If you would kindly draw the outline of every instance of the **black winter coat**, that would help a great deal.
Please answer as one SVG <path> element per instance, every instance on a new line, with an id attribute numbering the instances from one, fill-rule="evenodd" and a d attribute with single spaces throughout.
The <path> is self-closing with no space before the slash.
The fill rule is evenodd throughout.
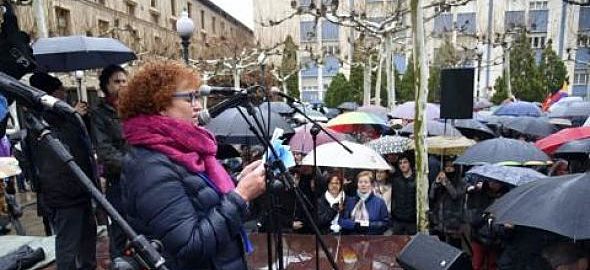
<path id="1" fill-rule="evenodd" d="M 47 145 L 38 141 L 31 132 L 27 132 L 26 142 L 30 147 L 32 163 L 34 167 L 38 182 L 38 188 L 43 205 L 52 208 L 64 208 L 76 206 L 89 203 L 90 198 L 89 194 L 76 176 L 72 173 L 67 165 L 59 160 Z M 79 125 L 52 112 L 47 111 L 43 113 L 42 118 L 48 123 L 53 136 L 59 140 L 74 158 L 75 162 L 90 179 L 94 181 L 95 177 L 92 162 L 94 162 L 90 150 L 90 141 L 84 137 Z"/>
<path id="2" fill-rule="evenodd" d="M 117 111 L 103 100 L 91 111 L 91 121 L 92 133 L 98 157 L 98 161 L 103 167 L 104 172 L 103 174 L 106 179 L 112 182 L 118 181 L 121 173 L 121 168 L 122 160 L 126 150 L 126 146 L 125 141 L 122 136 L 122 130 L 120 120 L 118 116 Z"/>
<path id="3" fill-rule="evenodd" d="M 429 219 L 431 228 L 440 232 L 457 232 L 464 220 L 463 213 L 463 209 L 465 185 L 461 178 L 458 177 L 453 179 L 445 186 L 440 183 L 433 182 L 433 183 L 429 191 L 429 200 L 431 203 L 431 209 L 429 215 Z"/>
<path id="4" fill-rule="evenodd" d="M 393 221 L 416 222 L 416 183 L 415 179 L 413 175 L 408 178 L 403 177 L 401 174 L 400 176 L 393 178 L 392 185 L 392 208 L 391 213 Z"/>
<path id="5" fill-rule="evenodd" d="M 233 191 L 221 196 L 200 176 L 189 172 L 182 166 L 175 163 L 162 153 L 136 147 L 130 147 L 130 152 L 124 157 L 121 184 L 123 196 L 123 207 L 130 225 L 140 233 L 151 239 L 157 239 L 162 242 L 164 255 L 168 269 L 213 269 L 236 270 L 246 269 L 243 245 L 240 229 L 246 214 L 246 203 L 238 194 Z"/>

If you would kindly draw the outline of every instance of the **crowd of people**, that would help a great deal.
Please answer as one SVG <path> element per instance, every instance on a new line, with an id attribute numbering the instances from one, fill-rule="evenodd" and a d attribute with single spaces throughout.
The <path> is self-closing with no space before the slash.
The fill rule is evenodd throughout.
<path id="1" fill-rule="evenodd" d="M 233 160 L 235 164 L 221 163 L 216 159 L 217 145 L 214 134 L 195 124 L 196 116 L 202 108 L 197 90 L 201 83 L 199 74 L 180 63 L 171 61 L 154 61 L 141 66 L 131 76 L 120 66 L 110 66 L 103 69 L 99 78 L 103 98 L 91 107 L 81 101 L 74 106 L 87 122 L 91 141 L 81 135 L 80 126 L 71 123 L 48 111 L 41 115 L 57 138 L 65 145 L 81 168 L 98 187 L 104 187 L 107 199 L 139 233 L 162 242 L 164 256 L 170 269 L 189 269 L 197 266 L 209 269 L 246 269 L 245 252 L 249 250 L 248 233 L 275 230 L 278 225 L 283 232 L 312 234 L 311 222 L 315 223 L 323 234 L 354 235 L 413 235 L 417 233 L 415 158 L 411 151 L 383 156 L 392 169 L 375 171 L 350 168 L 316 168 L 301 164 L 302 153 L 294 153 L 297 165 L 291 169 L 297 187 L 311 203 L 303 205 L 295 198 L 294 190 L 286 188 L 274 191 L 280 201 L 270 204 L 261 196 L 265 190 L 265 169 L 260 159 L 265 151 L 260 147 L 242 147 L 241 158 Z M 468 168 L 453 164 L 453 157 L 442 157 L 431 155 L 428 162 L 430 166 L 428 198 L 429 208 L 428 216 L 430 233 L 447 243 L 471 254 L 473 269 L 588 269 L 588 245 L 583 242 L 573 243 L 566 238 L 544 231 L 508 224 L 497 224 L 485 209 L 514 186 L 496 180 L 467 181 L 465 173 Z M 29 168 L 23 168 L 23 174 L 38 195 L 38 211 L 44 221 L 46 233 L 56 235 L 56 262 L 58 269 L 96 269 L 96 223 L 108 225 L 111 260 L 124 256 L 128 239 L 116 223 L 100 218 L 90 196 L 64 164 L 52 157 L 49 150 L 29 132 L 22 140 Z M 30 84 L 60 99 L 65 99 L 63 84 L 56 78 L 44 73 L 35 73 L 30 80 Z M 560 175 L 588 170 L 587 162 L 580 166 L 572 166 L 565 160 L 556 160 L 553 166 L 534 168 L 549 175 Z M 305 219 L 303 206 L 314 212 L 314 220 Z"/>

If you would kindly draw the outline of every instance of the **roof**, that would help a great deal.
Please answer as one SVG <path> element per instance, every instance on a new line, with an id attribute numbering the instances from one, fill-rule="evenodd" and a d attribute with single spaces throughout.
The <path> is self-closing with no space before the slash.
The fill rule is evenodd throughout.
<path id="1" fill-rule="evenodd" d="M 225 18 L 231 22 L 236 24 L 242 27 L 248 31 L 249 33 L 253 34 L 253 30 L 231 15 L 211 1 L 209 0 L 196 0 L 206 6 L 212 10 L 219 13 L 220 14 Z"/>

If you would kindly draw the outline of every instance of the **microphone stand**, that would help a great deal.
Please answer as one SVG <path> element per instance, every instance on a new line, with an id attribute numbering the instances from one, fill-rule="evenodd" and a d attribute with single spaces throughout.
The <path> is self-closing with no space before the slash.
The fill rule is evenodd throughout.
<path id="1" fill-rule="evenodd" d="M 313 146 L 313 178 L 315 183 L 314 187 L 315 189 L 313 193 L 314 197 L 315 215 L 317 221 L 318 215 L 318 211 L 317 206 L 318 202 L 317 192 L 318 186 L 317 173 L 318 169 L 317 160 L 317 135 L 322 131 L 329 136 L 331 140 L 336 142 L 342 146 L 345 150 L 352 154 L 353 152 L 350 148 L 345 145 L 324 128 L 316 121 L 312 119 L 298 107 L 293 104 L 294 99 L 286 98 L 287 102 L 286 102 L 295 112 L 300 114 L 311 123 L 314 124 L 310 130 L 312 136 Z M 316 269 L 320 270 L 319 269 L 319 251 L 318 244 L 320 244 L 321 239 L 320 234 L 315 234 L 316 242 L 315 249 L 317 261 L 316 259 Z"/>
<path id="2" fill-rule="evenodd" d="M 321 234 L 307 206 L 309 202 L 299 188 L 294 184 L 295 182 L 292 175 L 288 171 L 284 164 L 279 158 L 277 151 L 269 141 L 261 136 L 259 132 L 264 130 L 263 126 L 257 117 L 252 104 L 247 99 L 245 103 L 246 110 L 254 120 L 256 127 L 250 121 L 240 107 L 236 108 L 249 127 L 263 146 L 270 150 L 270 154 L 274 155 L 275 161 L 268 165 L 267 166 L 267 177 L 283 179 L 283 181 L 278 180 L 272 181 L 271 185 L 269 180 L 266 187 L 271 186 L 271 192 L 273 188 L 282 188 L 285 184 L 288 189 L 292 189 L 294 192 L 297 200 L 300 204 L 307 220 L 312 228 L 318 240 L 320 245 L 333 269 L 339 270 L 332 255 L 328 250 L 327 246 L 320 236 Z M 279 270 L 284 270 L 283 262 L 282 241 L 281 229 L 279 226 L 278 235 L 277 248 L 278 262 Z M 272 270 L 272 260 L 269 260 L 269 269 Z M 320 259 L 318 256 L 316 260 Z"/>
<path id="3" fill-rule="evenodd" d="M 38 141 L 47 145 L 50 150 L 60 161 L 67 165 L 70 171 L 75 174 L 79 181 L 95 200 L 121 228 L 130 241 L 129 245 L 132 249 L 135 259 L 143 267 L 149 269 L 154 269 L 167 270 L 164 259 L 160 254 L 158 250 L 160 245 L 157 241 L 150 242 L 145 236 L 137 234 L 123 218 L 106 199 L 102 193 L 96 188 L 92 182 L 75 162 L 73 157 L 59 140 L 54 138 L 47 125 L 42 122 L 39 118 L 32 113 L 28 113 L 26 117 L 27 118 L 26 125 Z"/>

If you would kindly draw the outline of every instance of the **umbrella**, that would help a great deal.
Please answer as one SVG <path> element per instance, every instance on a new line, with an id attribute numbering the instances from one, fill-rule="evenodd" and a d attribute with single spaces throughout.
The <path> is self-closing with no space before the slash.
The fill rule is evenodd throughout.
<path id="1" fill-rule="evenodd" d="M 232 108 L 223 112 L 218 116 L 212 119 L 205 127 L 215 135 L 220 144 L 234 144 L 255 145 L 260 143 L 254 133 L 251 132 L 247 124 L 242 117 L 237 108 Z M 279 114 L 271 112 L 270 133 L 272 133 L 275 128 L 280 128 L 284 130 L 284 134 L 292 134 L 295 132 L 291 127 Z M 267 126 L 268 116 L 266 110 L 262 110 L 257 115 L 257 119 L 259 119 L 266 129 Z M 249 115 L 247 114 L 246 109 L 240 107 L 241 111 L 245 114 L 250 122 L 255 125 L 254 119 Z"/>
<path id="2" fill-rule="evenodd" d="M 331 167 L 354 168 L 358 169 L 381 170 L 391 170 L 390 165 L 385 161 L 381 155 L 369 147 L 359 144 L 346 141 L 341 142 L 348 147 L 354 152 L 352 154 L 345 150 L 342 146 L 335 142 L 327 143 L 317 147 L 317 166 Z M 302 161 L 302 165 L 314 165 L 314 151 L 311 151 Z"/>
<path id="3" fill-rule="evenodd" d="M 577 140 L 566 143 L 562 145 L 558 148 L 552 153 L 556 156 L 581 155 L 583 155 L 587 156 L 590 152 L 590 138 L 587 139 Z"/>
<path id="4" fill-rule="evenodd" d="M 515 188 L 494 202 L 487 210 L 494 215 L 496 223 L 501 224 L 508 223 L 516 225 L 531 227 L 549 231 L 577 240 L 590 239 L 590 211 L 587 211 L 590 207 L 590 173 L 543 178 Z"/>
<path id="5" fill-rule="evenodd" d="M 549 123 L 549 119 L 545 118 L 535 117 L 516 117 L 509 120 L 504 123 L 503 127 L 516 131 L 522 134 L 535 136 L 540 138 L 545 137 L 557 131 L 556 127 L 553 124 Z"/>
<path id="6" fill-rule="evenodd" d="M 262 109 L 268 109 L 268 105 L 270 104 L 270 108 L 271 112 L 277 113 L 280 114 L 289 114 L 294 112 L 294 109 L 290 107 L 287 103 L 279 101 L 274 101 L 276 102 L 264 102 L 260 105 L 258 106 Z"/>
<path id="7" fill-rule="evenodd" d="M 384 119 L 385 120 L 387 120 L 387 115 L 388 109 L 382 106 L 378 105 L 365 105 L 367 106 L 362 106 L 357 108 L 357 111 L 364 112 L 372 113 Z"/>
<path id="8" fill-rule="evenodd" d="M 37 63 L 47 71 L 54 72 L 67 72 L 71 71 L 92 69 L 105 67 L 111 64 L 121 64 L 136 59 L 135 53 L 118 40 L 111 38 L 103 38 L 80 36 L 66 36 L 62 37 L 40 38 L 32 46 Z"/>
<path id="9" fill-rule="evenodd" d="M 484 124 L 474 119 L 458 119 L 454 121 L 454 127 L 460 131 L 463 135 L 469 138 L 474 138 L 476 137 L 482 139 L 487 139 L 494 138 L 495 136 L 494 132 Z"/>
<path id="10" fill-rule="evenodd" d="M 289 142 L 290 147 L 292 152 L 300 152 L 306 154 L 313 150 L 313 140 L 310 131 L 313 126 L 314 125 L 310 123 L 302 126 L 295 129 L 295 133 Z M 324 132 L 320 131 L 316 138 L 316 142 L 317 146 L 334 141 Z M 345 134 L 334 131 L 328 128 L 326 130 L 337 139 L 341 141 L 347 139 Z"/>
<path id="11" fill-rule="evenodd" d="M 464 165 L 477 165 L 490 164 L 513 165 L 546 165 L 550 162 L 550 158 L 532 144 L 519 140 L 504 138 L 496 138 L 494 139 L 486 140 L 478 143 L 467 149 L 465 153 L 456 159 L 455 164 Z"/>
<path id="12" fill-rule="evenodd" d="M 328 122 L 328 118 L 323 114 L 322 113 L 312 109 L 308 109 L 303 112 L 310 118 L 315 121 L 320 122 Z M 300 123 L 307 123 L 308 121 L 302 114 L 298 113 L 297 113 L 293 115 L 293 119 L 297 120 Z"/>
<path id="13" fill-rule="evenodd" d="M 426 121 L 428 136 L 462 136 L 461 132 L 455 128 L 449 123 L 449 124 L 442 123 L 437 121 Z M 410 123 L 402 128 L 400 131 L 400 134 L 407 135 L 414 133 L 414 123 Z"/>
<path id="14" fill-rule="evenodd" d="M 413 149 L 414 144 L 412 140 L 408 138 L 400 136 L 384 136 L 377 139 L 371 141 L 365 144 L 365 145 L 369 147 L 377 152 L 382 155 L 394 153 L 402 153 L 409 150 Z"/>
<path id="15" fill-rule="evenodd" d="M 584 98 L 580 97 L 572 96 L 566 96 L 568 97 L 563 97 L 549 107 L 548 111 L 551 112 L 559 107 L 566 107 L 573 103 L 582 102 Z"/>
<path id="16" fill-rule="evenodd" d="M 429 154 L 433 154 L 443 156 L 452 156 L 459 155 L 465 152 L 465 150 L 474 145 L 476 142 L 472 140 L 466 138 L 462 136 L 458 137 L 437 136 L 435 137 L 430 137 L 426 139 L 427 150 Z"/>
<path id="17" fill-rule="evenodd" d="M 343 110 L 352 111 L 356 110 L 359 106 L 356 102 L 343 102 L 336 108 Z"/>
<path id="18" fill-rule="evenodd" d="M 325 112 L 324 115 L 330 119 L 334 118 L 339 114 L 339 110 L 334 108 L 324 108 Z"/>
<path id="19" fill-rule="evenodd" d="M 229 144 L 219 144 L 216 156 L 217 159 L 222 160 L 236 157 L 240 157 L 240 153 L 233 146 Z"/>
<path id="20" fill-rule="evenodd" d="M 560 106 L 553 109 L 548 115 L 548 117 L 555 118 L 567 118 L 582 117 L 586 117 L 590 116 L 590 102 L 579 102 L 581 101 L 572 103 L 567 106 Z"/>
<path id="21" fill-rule="evenodd" d="M 484 98 L 481 98 L 475 102 L 473 106 L 473 109 L 479 110 L 492 107 L 494 105 L 490 101 Z"/>
<path id="22" fill-rule="evenodd" d="M 410 102 L 406 102 L 398 106 L 389 114 L 392 118 L 409 119 L 415 119 L 415 102 L 411 101 Z M 439 106 L 431 103 L 427 103 L 425 114 L 424 114 L 426 119 L 436 119 L 440 118 L 440 110 Z"/>
<path id="23" fill-rule="evenodd" d="M 584 123 L 583 126 L 586 127 L 590 127 L 590 117 L 588 117 Z"/>
<path id="24" fill-rule="evenodd" d="M 381 130 L 388 127 L 387 126 L 386 122 L 381 118 L 373 114 L 364 112 L 347 112 L 336 117 L 330 120 L 326 125 L 336 131 L 344 133 L 356 133 L 361 132 L 367 128 Z"/>
<path id="25" fill-rule="evenodd" d="M 492 164 L 486 164 L 488 165 L 476 166 L 474 167 L 465 174 L 468 175 L 475 175 L 480 176 L 485 178 L 499 181 L 510 184 L 515 186 L 519 186 L 527 183 L 547 176 L 534 170 L 529 168 L 505 166 Z"/>
<path id="26" fill-rule="evenodd" d="M 517 102 L 511 102 L 503 105 L 498 108 L 494 113 L 494 115 L 517 116 L 522 116 L 541 117 L 542 113 L 541 109 L 534 104 L 530 102 L 519 101 Z"/>
<path id="27" fill-rule="evenodd" d="M 580 127 L 576 128 L 570 128 L 564 129 L 560 131 L 542 139 L 537 141 L 534 145 L 546 153 L 550 154 L 558 148 L 563 144 L 570 141 L 575 140 L 590 138 L 590 127 Z"/>

